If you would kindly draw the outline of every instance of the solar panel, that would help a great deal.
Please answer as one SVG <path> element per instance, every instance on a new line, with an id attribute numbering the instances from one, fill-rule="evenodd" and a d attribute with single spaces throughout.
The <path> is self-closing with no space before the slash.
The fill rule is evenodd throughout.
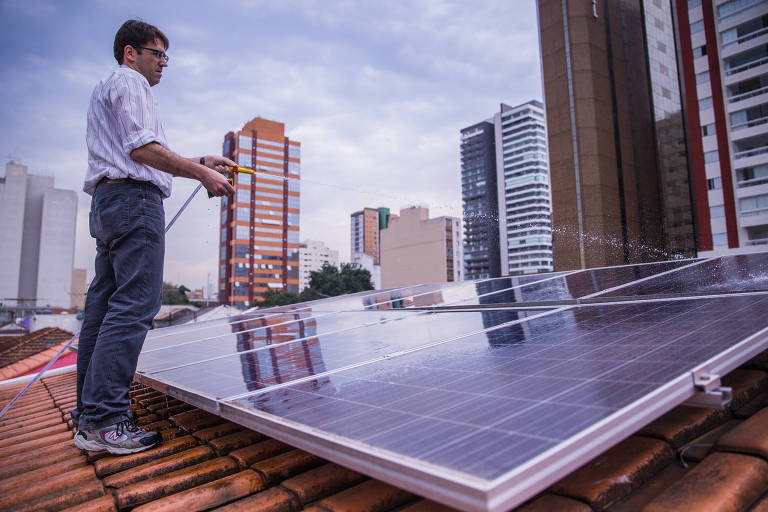
<path id="1" fill-rule="evenodd" d="M 672 262 L 419 287 L 363 294 L 333 304 L 322 301 L 286 309 L 248 312 L 246 321 L 229 322 L 226 332 L 207 338 L 190 333 L 151 333 L 139 364 L 140 379 L 156 388 L 293 445 L 446 504 L 468 510 L 504 510 L 517 505 L 697 392 L 692 375 L 705 371 L 720 376 L 768 347 L 768 254 Z M 462 305 L 466 310 L 417 311 L 418 304 Z M 220 332 L 218 325 L 200 333 Z M 359 311 L 342 311 L 341 303 Z M 267 329 L 270 321 L 284 329 Z M 559 305 L 536 309 L 531 304 Z"/>

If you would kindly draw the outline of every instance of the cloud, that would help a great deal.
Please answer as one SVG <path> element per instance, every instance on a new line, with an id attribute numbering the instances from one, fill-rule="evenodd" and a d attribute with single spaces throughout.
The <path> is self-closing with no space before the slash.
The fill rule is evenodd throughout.
<path id="1" fill-rule="evenodd" d="M 57 186 L 79 190 L 88 160 L 84 142 L 85 115 L 92 87 L 115 66 L 111 53 L 113 31 L 128 17 L 139 17 L 156 24 L 169 36 L 171 61 L 160 85 L 153 88 L 171 147 L 186 157 L 220 153 L 223 136 L 257 115 L 285 123 L 287 136 L 302 142 L 301 239 L 320 239 L 349 259 L 349 214 L 367 206 L 388 206 L 394 210 L 414 204 L 429 205 L 432 214 L 460 216 L 459 129 L 492 116 L 501 102 L 515 104 L 541 97 L 535 2 L 482 1 L 478 2 L 419 0 L 404 2 L 290 0 L 284 2 L 232 0 L 215 4 L 192 3 L 179 10 L 177 5 L 142 1 L 122 3 L 84 1 L 51 17 L 43 13 L 57 4 L 42 2 L 3 2 L 0 24 L 0 59 L 6 72 L 0 78 L 1 130 L 0 155 L 16 154 L 35 173 L 52 172 Z M 202 191 L 168 235 L 165 277 L 194 288 L 203 285 L 209 272 L 217 276 L 218 200 L 209 200 Z M 87 231 L 88 196 L 80 192 L 75 266 L 92 268 L 92 243 Z M 196 186 L 191 180 L 175 179 L 173 196 L 164 203 L 168 221 Z M 41 37 L 30 40 L 21 28 L 32 26 Z"/>

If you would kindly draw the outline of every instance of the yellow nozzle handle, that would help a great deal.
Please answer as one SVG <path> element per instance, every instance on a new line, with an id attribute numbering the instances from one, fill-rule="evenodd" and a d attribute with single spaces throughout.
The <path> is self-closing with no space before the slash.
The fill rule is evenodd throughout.
<path id="1" fill-rule="evenodd" d="M 230 169 L 234 172 L 244 173 L 249 174 L 255 174 L 254 170 L 238 166 L 229 166 Z"/>

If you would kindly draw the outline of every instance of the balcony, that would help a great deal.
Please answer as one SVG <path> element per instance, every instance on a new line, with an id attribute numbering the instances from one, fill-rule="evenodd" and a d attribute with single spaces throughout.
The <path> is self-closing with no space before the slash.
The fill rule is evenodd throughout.
<path id="1" fill-rule="evenodd" d="M 768 133 L 763 133 L 733 142 L 733 156 L 735 161 L 746 159 L 753 159 L 755 164 L 763 163 L 767 158 L 754 158 L 768 153 Z M 743 167 L 747 166 L 752 162 L 739 162 L 739 167 Z"/>
<path id="2" fill-rule="evenodd" d="M 768 45 L 764 44 L 729 57 L 723 59 L 726 77 L 729 77 L 763 65 L 768 63 Z"/>

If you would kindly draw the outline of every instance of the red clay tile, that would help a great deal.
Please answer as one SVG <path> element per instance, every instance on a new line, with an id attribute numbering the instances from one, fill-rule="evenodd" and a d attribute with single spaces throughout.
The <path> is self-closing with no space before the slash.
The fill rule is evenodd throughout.
<path id="1" fill-rule="evenodd" d="M 685 444 L 678 451 L 678 455 L 680 460 L 688 464 L 701 461 L 712 451 L 716 442 L 726 433 L 743 422 L 739 420 L 730 420 L 724 424 Z"/>
<path id="2" fill-rule="evenodd" d="M 733 411 L 733 413 L 736 418 L 744 419 L 751 416 L 761 409 L 768 406 L 768 391 L 760 393 L 751 400 L 741 407 Z"/>
<path id="3" fill-rule="evenodd" d="M 519 508 L 515 509 L 515 512 L 550 512 L 554 511 L 561 512 L 592 512 L 592 508 L 588 505 L 580 501 L 565 497 L 549 494 L 544 494 L 536 498 L 530 502 Z"/>
<path id="4" fill-rule="evenodd" d="M 602 454 L 564 478 L 549 489 L 552 493 L 568 496 L 589 503 L 592 508 L 602 510 L 616 503 L 645 482 L 655 473 L 673 460 L 673 453 L 667 444 L 658 440 L 636 436 L 632 436 Z"/>
<path id="5" fill-rule="evenodd" d="M 735 410 L 741 407 L 757 396 L 761 392 L 768 390 L 768 373 L 758 370 L 750 370 L 738 368 L 729 373 L 721 379 L 723 386 L 732 387 L 733 394 L 733 398 L 729 408 Z"/>
<path id="6" fill-rule="evenodd" d="M 164 442 L 170 440 L 182 437 L 184 437 L 186 434 L 180 429 L 173 427 L 174 428 L 158 429 L 153 429 L 159 431 Z"/>
<path id="7" fill-rule="evenodd" d="M 721 437 L 716 445 L 716 449 L 725 451 L 738 452 L 757 455 L 762 457 L 768 460 L 768 408 L 765 408 L 760 411 Z"/>
<path id="8" fill-rule="evenodd" d="M 765 351 L 757 356 L 751 360 L 745 365 L 747 368 L 760 370 L 764 371 L 768 371 L 768 351 Z"/>
<path id="9" fill-rule="evenodd" d="M 94 463 L 94 468 L 98 476 L 102 477 L 128 469 L 138 465 L 182 451 L 197 445 L 197 441 L 191 436 L 183 437 L 164 442 L 159 446 L 146 451 L 128 455 L 118 456 L 108 456 L 99 460 Z"/>
<path id="10" fill-rule="evenodd" d="M 65 441 L 55 443 L 48 446 L 37 448 L 34 453 L 36 458 L 42 458 L 57 454 L 65 450 L 69 450 L 75 447 L 70 439 Z M 16 464 L 19 460 L 19 454 L 16 454 L 0 458 L 0 468 L 10 464 Z M 80 450 L 77 450 L 77 454 L 80 454 Z"/>
<path id="11" fill-rule="evenodd" d="M 63 491 L 82 484 L 93 482 L 98 483 L 98 487 L 102 488 L 101 484 L 96 477 L 92 467 L 88 466 L 84 466 L 61 474 L 55 477 L 49 478 L 44 481 L 16 488 L 12 493 L 4 494 L 3 502 L 3 506 L 9 508 L 18 506 L 32 502 L 49 495 Z M 96 496 L 90 496 L 75 503 L 78 503 Z"/>
<path id="12" fill-rule="evenodd" d="M 6 447 L 42 438 L 49 438 L 54 434 L 58 434 L 62 432 L 70 432 L 65 423 L 59 423 L 40 429 L 36 429 L 32 426 L 28 427 L 25 432 L 21 432 L 9 434 L 4 434 L 0 442 L 0 450 Z"/>
<path id="13" fill-rule="evenodd" d="M 262 477 L 252 470 L 246 470 L 241 472 L 159 499 L 133 509 L 133 512 L 175 512 L 179 510 L 205 510 L 252 494 L 265 488 L 265 483 Z"/>
<path id="14" fill-rule="evenodd" d="M 183 403 L 166 408 L 156 409 L 154 412 L 159 415 L 165 417 L 194 409 L 194 407 L 188 404 Z"/>
<path id="15" fill-rule="evenodd" d="M 60 414 L 56 414 L 47 419 L 39 420 L 21 421 L 16 424 L 11 424 L 4 427 L 0 427 L 0 436 L 4 437 L 7 436 L 11 436 L 44 428 L 62 423 L 62 419 Z"/>
<path id="16" fill-rule="evenodd" d="M 336 512 L 384 512 L 403 505 L 417 498 L 415 495 L 377 480 L 368 480 L 324 499 L 318 502 L 317 505 L 329 511 Z"/>
<path id="17" fill-rule="evenodd" d="M 768 463 L 756 457 L 730 453 L 713 453 L 682 478 L 664 491 L 645 507 L 644 512 L 666 512 L 670 511 L 683 512 L 705 511 L 709 512 L 745 510 L 752 503 L 768 488 Z"/>
<path id="18" fill-rule="evenodd" d="M 37 452 L 38 449 L 44 448 L 52 445 L 56 445 L 63 442 L 71 442 L 73 435 L 71 431 L 66 431 L 50 435 L 44 438 L 35 439 L 2 448 L 0 448 L 0 459 L 21 454 Z"/>
<path id="19" fill-rule="evenodd" d="M 656 474 L 640 488 L 632 493 L 625 499 L 616 505 L 610 508 L 610 512 L 636 512 L 640 510 L 653 500 L 661 493 L 691 471 L 695 464 L 689 464 L 687 468 L 683 467 L 678 461 L 674 461 L 665 468 Z"/>
<path id="20" fill-rule="evenodd" d="M 134 507 L 151 501 L 175 493 L 227 476 L 239 470 L 234 460 L 228 457 L 221 457 L 216 459 L 204 462 L 169 473 L 165 475 L 147 480 L 121 488 L 115 491 L 116 502 L 119 508 Z"/>
<path id="21" fill-rule="evenodd" d="M 306 452 L 299 450 L 293 450 L 253 464 L 251 468 L 261 473 L 273 484 L 324 463 L 324 460 Z"/>
<path id="22" fill-rule="evenodd" d="M 155 422 L 162 420 L 162 417 L 159 415 L 152 413 L 153 414 L 148 414 L 140 417 L 136 420 L 136 424 L 140 426 Z"/>
<path id="23" fill-rule="evenodd" d="M 7 508 L 3 508 L 3 512 L 29 512 L 56 511 L 82 503 L 104 495 L 104 492 L 101 484 L 96 478 L 73 486 L 68 488 L 47 494 L 31 501 L 24 502 L 12 507 Z"/>
<path id="24" fill-rule="evenodd" d="M 330 495 L 352 485 L 358 484 L 366 479 L 364 475 L 332 463 L 312 469 L 282 482 L 281 486 L 295 493 L 299 498 L 301 502 L 305 504 Z"/>
<path id="25" fill-rule="evenodd" d="M 397 512 L 455 512 L 456 509 L 451 508 L 433 501 L 424 499 L 416 502 L 401 509 Z"/>
<path id="26" fill-rule="evenodd" d="M 654 437 L 666 440 L 674 450 L 726 422 L 729 418 L 727 410 L 682 406 L 678 406 L 640 430 L 637 435 Z"/>
<path id="27" fill-rule="evenodd" d="M 192 435 L 197 439 L 203 442 L 208 442 L 214 439 L 236 432 L 244 430 L 243 427 L 235 423 L 228 422 L 192 432 Z"/>
<path id="28" fill-rule="evenodd" d="M 31 457 L 15 462 L 10 462 L 0 465 L 0 481 L 13 475 L 21 474 L 65 461 L 81 462 L 86 463 L 86 458 L 81 455 L 81 451 L 73 446 L 63 447 L 52 454 L 40 457 L 39 452 L 35 452 L 35 457 Z"/>
<path id="29" fill-rule="evenodd" d="M 162 419 L 155 422 L 141 424 L 142 428 L 148 431 L 155 431 L 172 428 L 176 431 L 182 432 L 181 429 L 174 427 L 170 421 L 166 419 Z"/>
<path id="30" fill-rule="evenodd" d="M 85 502 L 63 510 L 60 512 L 119 512 L 114 502 L 114 497 L 111 495 L 106 495 L 101 497 Z"/>
<path id="31" fill-rule="evenodd" d="M 292 449 L 292 447 L 273 439 L 268 439 L 252 445 L 232 451 L 228 455 L 236 460 L 241 468 L 245 468 L 257 462 Z"/>
<path id="32" fill-rule="evenodd" d="M 164 404 L 173 399 L 166 395 L 158 393 L 159 394 L 154 395 L 150 397 L 136 400 L 142 407 L 149 409 L 149 405 L 150 406 L 157 404 Z"/>
<path id="33" fill-rule="evenodd" d="M 750 512 L 768 512 L 768 493 L 763 498 L 759 499 L 754 505 Z"/>
<path id="34" fill-rule="evenodd" d="M 56 463 L 36 468 L 32 471 L 17 473 L 12 476 L 7 476 L 0 481 L 0 494 L 5 494 L 11 492 L 15 489 L 33 484 L 43 480 L 47 480 L 82 467 L 86 467 L 85 457 L 78 456 L 71 459 L 64 460 Z"/>
<path id="35" fill-rule="evenodd" d="M 168 419 L 178 426 L 188 431 L 195 431 L 221 424 L 225 422 L 225 420 L 218 416 L 209 413 L 200 409 L 194 409 L 189 411 L 173 415 Z"/>
<path id="36" fill-rule="evenodd" d="M 103 482 L 106 487 L 118 488 L 167 473 L 214 458 L 215 454 L 211 448 L 206 446 L 198 446 L 185 451 L 173 454 L 108 476 L 103 479 Z"/>
<path id="37" fill-rule="evenodd" d="M 216 509 L 216 512 L 295 512 L 301 510 L 302 506 L 295 495 L 280 487 L 274 487 L 272 488 L 252 495 Z"/>
<path id="38" fill-rule="evenodd" d="M 264 440 L 265 436 L 257 432 L 250 430 L 243 430 L 228 435 L 211 440 L 208 444 L 220 455 L 225 455 L 234 450 L 245 447 Z"/>

